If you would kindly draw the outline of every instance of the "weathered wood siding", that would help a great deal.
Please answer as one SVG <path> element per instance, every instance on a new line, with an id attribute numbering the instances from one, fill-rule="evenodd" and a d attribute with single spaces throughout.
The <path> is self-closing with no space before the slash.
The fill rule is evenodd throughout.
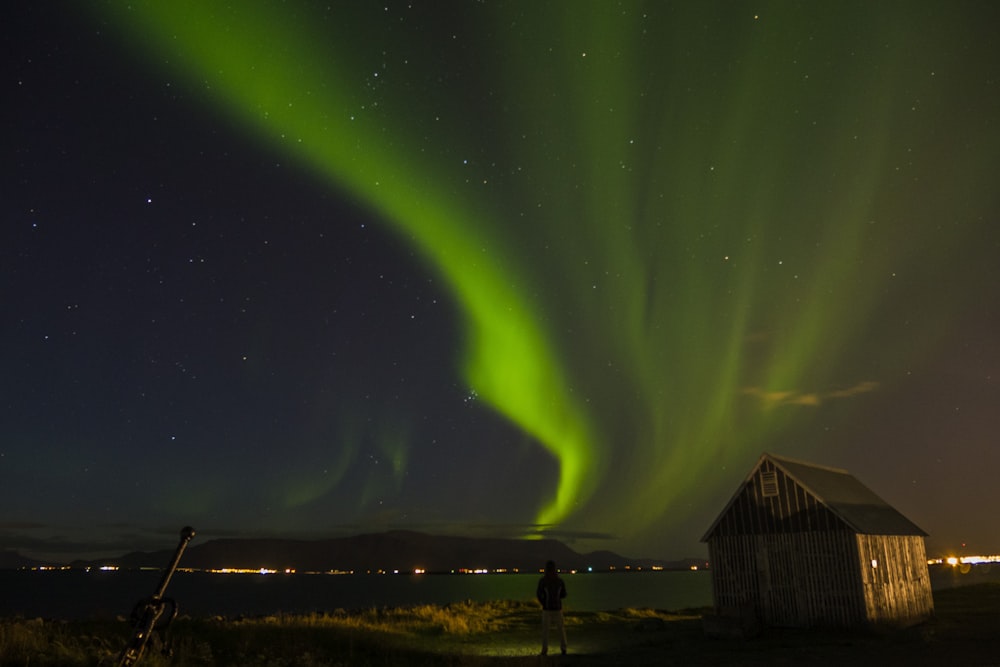
<path id="1" fill-rule="evenodd" d="M 721 536 L 709 541 L 709 556 L 713 565 L 712 575 L 714 600 L 718 613 L 725 615 L 738 615 L 752 609 L 756 617 L 766 625 L 785 627 L 812 627 L 819 626 L 850 627 L 864 623 L 866 619 L 861 580 L 857 565 L 857 547 L 853 534 L 842 532 L 816 532 L 763 535 Z"/>
<path id="2" fill-rule="evenodd" d="M 856 540 L 860 559 L 862 580 L 867 620 L 876 624 L 910 625 L 928 619 L 933 612 L 933 600 L 929 579 L 924 539 L 918 536 L 889 536 L 857 535 Z"/>
<path id="3" fill-rule="evenodd" d="M 904 623 L 927 618 L 933 608 L 922 536 L 878 536 L 858 535 L 829 509 L 769 461 L 765 462 L 740 490 L 708 538 L 715 608 L 720 615 L 745 615 L 749 610 L 763 623 L 774 626 L 799 627 L 824 626 L 849 627 L 882 622 Z"/>

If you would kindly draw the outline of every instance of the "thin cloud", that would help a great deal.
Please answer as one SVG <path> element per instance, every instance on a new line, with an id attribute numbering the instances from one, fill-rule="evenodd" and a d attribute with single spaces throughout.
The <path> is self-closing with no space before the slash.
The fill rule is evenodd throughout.
<path id="1" fill-rule="evenodd" d="M 759 387 L 744 387 L 742 393 L 759 399 L 767 409 L 785 405 L 792 405 L 816 407 L 830 400 L 846 399 L 873 392 L 879 387 L 879 383 L 874 381 L 862 381 L 853 386 L 821 393 L 813 392 L 803 392 L 790 390 L 774 391 L 767 391 Z"/>
<path id="2" fill-rule="evenodd" d="M 852 387 L 844 389 L 828 392 L 827 397 L 832 399 L 841 398 L 848 398 L 862 394 L 875 391 L 878 387 L 880 383 L 873 381 L 863 381 Z"/>

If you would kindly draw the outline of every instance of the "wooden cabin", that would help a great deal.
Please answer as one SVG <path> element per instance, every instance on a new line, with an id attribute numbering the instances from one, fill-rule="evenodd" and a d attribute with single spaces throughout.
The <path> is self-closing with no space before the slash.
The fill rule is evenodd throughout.
<path id="1" fill-rule="evenodd" d="M 791 627 L 861 627 L 875 625 L 911 625 L 925 620 L 934 612 L 924 540 L 927 534 L 846 471 L 764 454 L 701 540 L 708 543 L 716 617 L 766 626 Z"/>

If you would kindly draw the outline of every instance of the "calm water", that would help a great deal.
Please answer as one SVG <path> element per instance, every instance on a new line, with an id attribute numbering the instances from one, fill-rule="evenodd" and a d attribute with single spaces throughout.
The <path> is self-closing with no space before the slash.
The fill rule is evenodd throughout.
<path id="1" fill-rule="evenodd" d="M 539 574 L 476 575 L 313 575 L 302 574 L 234 575 L 177 572 L 165 595 L 176 600 L 181 613 L 196 616 L 222 615 L 227 616 L 272 614 L 279 612 L 294 613 L 430 603 L 439 604 L 462 601 L 532 600 Z M 83 618 L 128 615 L 137 601 L 154 593 L 161 575 L 157 572 L 89 572 L 71 571 L 0 571 L 0 616 L 63 618 Z M 569 595 L 566 601 L 567 610 L 596 611 L 628 607 L 646 607 L 671 610 L 712 605 L 710 572 L 660 572 L 601 573 L 564 575 Z"/>
<path id="2" fill-rule="evenodd" d="M 315 575 L 229 575 L 177 572 L 166 593 L 177 601 L 181 613 L 196 616 L 228 616 L 318 612 L 345 609 L 424 604 L 444 604 L 466 600 L 532 600 L 538 575 Z M 59 618 L 93 618 L 127 616 L 137 601 L 152 594 L 160 580 L 160 572 L 17 571 L 0 569 L 0 616 Z M 596 611 L 628 607 L 645 607 L 671 610 L 712 605 L 710 572 L 641 572 L 564 575 L 568 589 L 567 610 Z M 1000 580 L 1000 567 L 976 566 L 965 572 L 952 567 L 931 567 L 931 581 L 933 590 Z"/>

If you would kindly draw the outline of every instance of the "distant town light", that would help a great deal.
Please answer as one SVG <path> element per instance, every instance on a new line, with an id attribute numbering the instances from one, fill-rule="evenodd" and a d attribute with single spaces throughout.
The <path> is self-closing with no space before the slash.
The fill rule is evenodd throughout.
<path id="1" fill-rule="evenodd" d="M 1000 563 L 1000 554 L 996 555 L 981 555 L 957 557 L 953 556 L 945 558 L 940 558 L 930 559 L 927 561 L 928 565 L 940 565 L 945 564 L 953 566 L 961 565 L 970 565 L 996 563 Z"/>

